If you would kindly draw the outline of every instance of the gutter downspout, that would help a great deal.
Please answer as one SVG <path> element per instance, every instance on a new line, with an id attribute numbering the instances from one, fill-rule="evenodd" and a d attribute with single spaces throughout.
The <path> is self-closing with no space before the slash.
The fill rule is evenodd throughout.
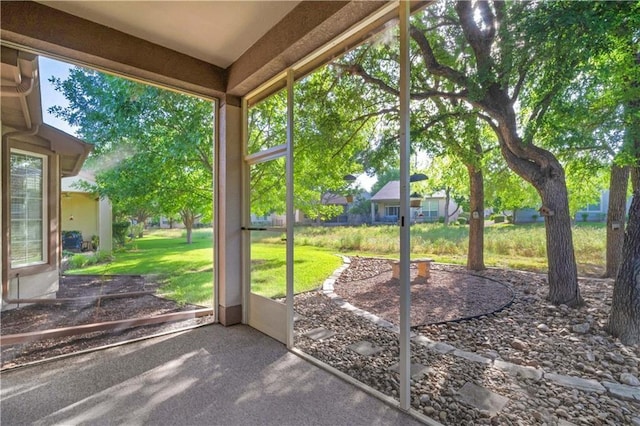
<path id="1" fill-rule="evenodd" d="M 25 97 L 29 95 L 33 90 L 35 86 L 37 79 L 34 72 L 34 76 L 20 79 L 21 81 L 15 86 L 11 85 L 11 86 L 4 85 L 0 87 L 0 92 L 2 96 L 7 97 Z"/>
<path id="2" fill-rule="evenodd" d="M 20 103 L 28 130 L 32 128 L 32 119 L 27 102 L 27 96 L 30 95 L 38 83 L 38 77 L 37 70 L 33 70 L 31 77 L 23 77 L 19 70 L 18 71 L 16 80 L 18 80 L 16 85 L 7 86 L 9 85 L 0 86 L 0 90 L 1 96 L 11 98 L 16 97 L 20 98 Z"/>

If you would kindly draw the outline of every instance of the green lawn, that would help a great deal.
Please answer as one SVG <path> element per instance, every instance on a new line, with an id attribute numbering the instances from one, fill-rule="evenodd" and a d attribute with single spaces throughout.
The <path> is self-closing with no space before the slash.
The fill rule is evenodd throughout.
<path id="1" fill-rule="evenodd" d="M 126 251 L 115 253 L 113 262 L 69 271 L 69 273 L 96 274 L 156 274 L 162 283 L 161 294 L 180 302 L 212 306 L 212 285 L 213 269 L 212 230 L 194 230 L 193 244 L 187 246 L 182 230 L 159 230 L 147 232 L 145 237 L 128 244 Z M 294 292 L 304 292 L 318 287 L 342 262 L 336 254 L 397 258 L 399 251 L 399 228 L 395 226 L 357 227 L 296 227 L 294 254 Z M 544 224 L 515 225 L 499 224 L 485 228 L 485 265 L 535 271 L 547 271 Z M 261 232 L 252 234 L 252 291 L 267 297 L 281 297 L 285 295 L 285 244 L 281 233 Z M 412 257 L 430 257 L 439 262 L 464 264 L 466 260 L 468 226 L 445 226 L 438 224 L 421 224 L 412 227 L 411 247 Z M 605 224 L 577 223 L 573 230 L 574 245 L 580 275 L 602 273 L 604 265 L 606 233 Z"/>
<path id="2" fill-rule="evenodd" d="M 148 232 L 144 237 L 128 244 L 126 251 L 114 252 L 114 260 L 107 264 L 99 264 L 80 269 L 68 270 L 69 274 L 129 274 L 156 275 L 162 284 L 161 294 L 182 303 L 191 303 L 207 306 L 213 306 L 212 284 L 213 280 L 213 266 L 212 230 L 194 230 L 192 245 L 186 244 L 183 232 L 179 230 L 156 230 Z M 285 295 L 285 243 L 278 237 L 263 243 L 257 239 L 252 242 L 252 291 L 267 297 L 281 297 Z M 315 247 L 296 247 L 294 265 L 294 288 L 296 292 L 303 292 L 319 287 L 326 278 L 341 264 L 341 259 L 330 249 Z"/>

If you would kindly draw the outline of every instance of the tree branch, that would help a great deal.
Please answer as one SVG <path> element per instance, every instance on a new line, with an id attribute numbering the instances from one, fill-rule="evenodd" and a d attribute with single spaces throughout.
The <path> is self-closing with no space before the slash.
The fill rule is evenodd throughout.
<path id="1" fill-rule="evenodd" d="M 490 69 L 492 65 L 491 50 L 491 46 L 495 37 L 495 20 L 493 14 L 486 1 L 478 1 L 474 3 L 468 1 L 457 1 L 455 7 L 456 12 L 460 20 L 464 35 L 474 52 L 479 71 Z M 476 12 L 474 5 L 475 4 L 478 9 L 480 17 L 487 27 L 486 31 L 481 30 L 475 20 Z"/>
<path id="2" fill-rule="evenodd" d="M 419 47 L 426 67 L 429 72 L 435 75 L 447 78 L 448 79 L 462 87 L 468 87 L 468 81 L 466 76 L 453 68 L 440 64 L 437 60 L 430 44 L 423 32 L 414 26 L 410 26 L 410 34 Z"/>

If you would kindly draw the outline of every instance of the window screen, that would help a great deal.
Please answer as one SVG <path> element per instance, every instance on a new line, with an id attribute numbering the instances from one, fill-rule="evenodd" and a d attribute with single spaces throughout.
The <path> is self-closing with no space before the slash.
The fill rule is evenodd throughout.
<path id="1" fill-rule="evenodd" d="M 44 242 L 45 230 L 45 185 L 46 157 L 18 152 L 12 152 L 10 162 L 10 188 L 11 204 L 10 209 L 11 223 L 10 238 L 11 268 L 46 263 L 46 250 Z"/>

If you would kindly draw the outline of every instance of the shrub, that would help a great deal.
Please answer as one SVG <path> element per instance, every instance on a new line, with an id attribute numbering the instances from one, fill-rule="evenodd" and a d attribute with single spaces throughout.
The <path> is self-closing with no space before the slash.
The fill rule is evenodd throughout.
<path id="1" fill-rule="evenodd" d="M 130 234 L 132 238 L 141 238 L 143 237 L 144 229 L 144 224 L 142 223 L 137 223 L 139 224 L 131 225 L 131 229 Z"/>
<path id="2" fill-rule="evenodd" d="M 114 256 L 109 252 L 105 252 L 99 251 L 94 254 L 90 255 L 76 254 L 69 259 L 69 269 L 79 269 L 100 263 L 107 263 L 112 261 Z"/>
<path id="3" fill-rule="evenodd" d="M 506 218 L 508 223 L 512 224 L 514 223 L 514 219 L 513 215 L 507 215 Z"/>
<path id="4" fill-rule="evenodd" d="M 69 260 L 69 268 L 72 269 L 79 269 L 84 267 L 88 265 L 89 261 L 88 257 L 81 254 L 74 254 Z"/>
<path id="5" fill-rule="evenodd" d="M 531 215 L 533 222 L 537 222 L 538 216 L 539 218 L 538 214 L 532 214 L 532 217 Z"/>
<path id="6" fill-rule="evenodd" d="M 439 216 L 438 219 L 438 223 L 444 224 L 445 220 L 444 216 Z"/>
<path id="7" fill-rule="evenodd" d="M 493 215 L 494 224 L 495 223 L 504 223 L 505 221 L 505 216 L 501 215 L 497 214 L 499 215 Z"/>
<path id="8" fill-rule="evenodd" d="M 457 222 L 458 224 L 462 225 L 466 225 L 468 223 L 468 219 L 463 217 L 458 217 Z"/>
<path id="9" fill-rule="evenodd" d="M 583 220 L 583 222 L 587 222 L 587 221 L 589 214 L 587 213 L 582 213 L 581 216 Z"/>
<path id="10" fill-rule="evenodd" d="M 112 222 L 112 229 L 113 237 L 118 246 L 124 246 L 126 239 L 127 231 L 130 225 L 129 221 L 124 221 L 120 222 Z"/>

